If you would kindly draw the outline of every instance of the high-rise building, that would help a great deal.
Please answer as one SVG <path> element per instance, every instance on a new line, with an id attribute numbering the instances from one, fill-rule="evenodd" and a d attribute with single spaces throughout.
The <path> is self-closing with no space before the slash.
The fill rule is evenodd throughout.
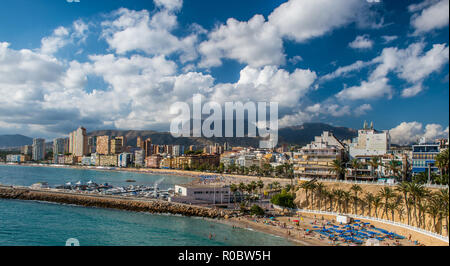
<path id="1" fill-rule="evenodd" d="M 135 162 L 135 166 L 139 167 L 143 167 L 144 165 L 145 156 L 144 151 L 143 149 L 138 149 L 134 151 L 134 155 L 135 159 L 134 164 Z"/>
<path id="2" fill-rule="evenodd" d="M 96 153 L 97 139 L 97 137 L 95 136 L 90 136 L 92 137 L 88 137 L 88 149 L 89 153 Z"/>
<path id="3" fill-rule="evenodd" d="M 21 148 L 21 152 L 22 154 L 31 156 L 32 154 L 33 146 L 31 145 L 26 145 Z"/>
<path id="4" fill-rule="evenodd" d="M 110 153 L 113 154 L 120 154 L 122 152 L 123 146 L 123 139 L 121 138 L 112 138 L 110 142 Z"/>
<path id="5" fill-rule="evenodd" d="M 58 156 L 64 155 L 67 151 L 66 149 L 67 145 L 66 144 L 67 142 L 65 138 L 55 138 L 53 142 L 53 161 L 54 163 L 58 163 Z"/>
<path id="6" fill-rule="evenodd" d="M 144 151 L 145 157 L 151 156 L 153 153 L 152 141 L 151 138 L 149 138 L 145 140 L 144 145 Z"/>
<path id="7" fill-rule="evenodd" d="M 64 138 L 55 138 L 53 142 L 53 153 L 56 154 L 62 154 L 66 153 L 66 139 Z"/>
<path id="8" fill-rule="evenodd" d="M 125 151 L 127 147 L 127 138 L 124 136 L 119 136 L 114 138 L 119 141 L 120 141 L 121 148 L 119 149 L 122 149 L 118 152 L 125 152 Z"/>
<path id="9" fill-rule="evenodd" d="M 182 156 L 180 155 L 184 154 L 184 146 L 178 145 L 173 145 L 172 151 L 172 155 L 175 156 Z"/>
<path id="10" fill-rule="evenodd" d="M 75 156 L 83 156 L 88 154 L 88 140 L 86 132 L 86 128 L 80 127 L 75 131 L 70 133 L 69 136 L 69 153 L 70 153 Z"/>
<path id="11" fill-rule="evenodd" d="M 44 139 L 36 138 L 37 139 L 33 139 L 32 152 L 32 159 L 36 161 L 39 161 L 44 159 L 45 157 L 45 141 Z"/>
<path id="12" fill-rule="evenodd" d="M 110 136 L 97 136 L 96 140 L 97 138 L 96 152 L 101 155 L 106 155 L 110 154 Z"/>
<path id="13" fill-rule="evenodd" d="M 136 147 L 139 148 L 144 149 L 144 142 L 142 138 L 143 137 L 138 136 L 137 138 L 137 142 Z"/>

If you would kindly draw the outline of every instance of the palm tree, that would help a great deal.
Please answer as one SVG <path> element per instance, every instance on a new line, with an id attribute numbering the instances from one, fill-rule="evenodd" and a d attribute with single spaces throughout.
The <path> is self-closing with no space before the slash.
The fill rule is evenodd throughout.
<path id="1" fill-rule="evenodd" d="M 307 181 L 300 183 L 300 188 L 306 191 L 305 192 L 306 205 L 308 208 L 309 204 L 308 193 L 310 186 L 309 187 L 309 182 Z"/>
<path id="2" fill-rule="evenodd" d="M 373 200 L 373 204 L 375 209 L 375 215 L 377 219 L 378 217 L 378 209 L 382 204 L 382 200 L 380 196 L 378 195 L 376 195 Z"/>
<path id="3" fill-rule="evenodd" d="M 436 219 L 440 213 L 441 209 L 440 206 L 441 202 L 440 202 L 438 194 L 431 196 L 430 199 L 426 202 L 428 203 L 426 206 L 426 213 L 430 214 L 433 220 L 433 230 L 436 232 L 438 232 L 436 225 Z"/>
<path id="4" fill-rule="evenodd" d="M 247 187 L 243 182 L 242 182 L 240 183 L 239 183 L 238 187 L 242 194 L 243 196 L 245 191 L 246 191 Z"/>
<path id="5" fill-rule="evenodd" d="M 275 180 L 272 184 L 273 189 L 275 190 L 279 190 L 281 187 L 280 183 L 276 181 Z"/>
<path id="6" fill-rule="evenodd" d="M 371 216 L 371 211 L 372 203 L 374 202 L 374 198 L 375 198 L 373 194 L 369 192 L 365 194 L 365 201 L 367 202 L 368 210 L 368 214 L 369 212 L 368 216 Z"/>
<path id="7" fill-rule="evenodd" d="M 343 191 L 343 197 L 345 204 L 345 212 L 348 213 L 348 204 L 351 199 L 351 193 L 348 191 Z"/>
<path id="8" fill-rule="evenodd" d="M 391 211 L 391 220 L 394 221 L 394 213 L 396 209 L 397 205 L 393 202 L 389 202 L 389 204 L 388 202 L 386 208 Z M 387 218 L 388 220 L 389 218 L 388 214 L 387 216 L 386 214 Z"/>
<path id="9" fill-rule="evenodd" d="M 327 191 L 326 196 L 329 201 L 330 207 L 329 206 L 329 211 L 332 212 L 333 210 L 333 201 L 335 198 L 335 193 L 334 195 L 333 191 Z"/>
<path id="10" fill-rule="evenodd" d="M 293 168 L 293 164 L 288 163 L 284 163 L 286 164 L 283 164 L 283 173 L 284 177 L 290 179 L 291 185 L 292 186 L 293 186 L 294 172 Z"/>
<path id="11" fill-rule="evenodd" d="M 316 191 L 318 195 L 318 209 L 321 210 L 321 204 L 323 196 L 325 195 L 326 189 L 325 185 L 322 183 L 320 182 L 316 184 Z"/>
<path id="12" fill-rule="evenodd" d="M 379 167 L 380 163 L 380 158 L 378 157 L 372 157 L 370 161 L 368 163 L 371 167 L 371 175 L 373 178 L 375 170 L 376 169 Z"/>
<path id="13" fill-rule="evenodd" d="M 314 206 L 314 200 L 315 192 L 317 188 L 317 185 L 314 183 L 310 183 L 309 186 L 309 188 L 311 192 L 310 194 L 311 198 L 311 207 L 313 210 Z"/>
<path id="14" fill-rule="evenodd" d="M 419 219 L 419 228 L 421 225 L 425 226 L 425 215 L 426 207 L 424 203 L 422 201 L 430 196 L 431 192 L 427 189 L 423 187 L 417 192 L 416 196 L 418 207 L 419 212 L 418 216 L 423 218 L 421 219 Z"/>
<path id="15" fill-rule="evenodd" d="M 387 218 L 387 213 L 389 204 L 389 200 L 393 197 L 396 196 L 390 187 L 383 187 L 379 192 L 380 197 L 384 199 L 384 204 L 383 202 L 384 210 L 382 216 L 383 218 L 385 214 L 386 216 Z"/>
<path id="16" fill-rule="evenodd" d="M 417 208 L 417 199 L 420 192 L 423 188 L 423 186 L 422 185 L 415 182 L 410 182 L 412 183 L 408 183 L 409 188 L 408 190 L 411 196 L 413 208 L 414 208 L 414 217 L 416 226 L 418 225 Z"/>
<path id="17" fill-rule="evenodd" d="M 351 186 L 350 190 L 353 191 L 355 200 L 354 201 L 354 214 L 357 214 L 358 202 L 358 193 L 361 192 L 362 192 L 362 190 L 361 186 L 355 184 Z"/>
<path id="18" fill-rule="evenodd" d="M 262 194 L 262 190 L 264 187 L 264 183 L 260 178 L 257 182 L 257 187 L 259 188 L 260 192 L 260 194 Z"/>
<path id="19" fill-rule="evenodd" d="M 337 201 L 337 205 L 339 213 L 341 213 L 341 208 L 343 196 L 343 191 L 340 189 L 333 189 L 332 194 L 333 192 L 334 197 Z"/>
<path id="20" fill-rule="evenodd" d="M 345 167 L 342 161 L 340 160 L 333 160 L 331 165 L 331 169 L 328 171 L 331 173 L 335 173 L 336 175 L 336 179 L 341 179 L 342 176 L 345 175 Z"/>
<path id="21" fill-rule="evenodd" d="M 435 158 L 435 165 L 439 168 L 441 177 L 442 179 L 443 174 L 448 173 L 449 165 L 449 149 L 444 149 L 446 150 L 442 150 Z"/>
<path id="22" fill-rule="evenodd" d="M 387 169 L 391 172 L 394 177 L 399 177 L 399 174 L 401 170 L 400 167 L 400 162 L 396 160 L 391 160 L 387 165 Z"/>
<path id="23" fill-rule="evenodd" d="M 357 173 L 358 169 L 362 168 L 361 167 L 361 163 L 358 161 L 360 160 L 354 159 L 352 161 L 351 159 L 350 165 L 351 163 L 351 167 L 355 172 L 355 179 L 357 179 L 358 175 L 358 171 Z"/>
<path id="24" fill-rule="evenodd" d="M 400 222 L 404 221 L 403 220 L 404 208 L 403 204 L 401 204 L 397 205 L 397 209 L 396 207 L 397 212 L 399 215 Z"/>
<path id="25" fill-rule="evenodd" d="M 398 184 L 395 190 L 403 194 L 404 200 L 406 206 L 407 216 L 407 224 L 410 225 L 410 211 L 408 201 L 409 186 L 410 187 L 408 182 L 404 181 L 404 182 Z"/>
<path id="26" fill-rule="evenodd" d="M 449 192 L 448 188 L 444 189 L 439 190 L 438 194 L 440 199 L 441 205 L 440 203 L 441 209 L 441 211 L 442 215 L 446 222 L 447 234 L 448 237 L 449 233 Z"/>

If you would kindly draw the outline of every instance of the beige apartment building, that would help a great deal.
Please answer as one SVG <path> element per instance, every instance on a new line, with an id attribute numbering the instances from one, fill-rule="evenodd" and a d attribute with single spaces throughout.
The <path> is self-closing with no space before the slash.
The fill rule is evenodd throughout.
<path id="1" fill-rule="evenodd" d="M 86 129 L 82 127 L 80 127 L 75 131 L 70 133 L 69 136 L 69 153 L 70 153 L 75 156 L 83 156 L 88 154 L 88 138 L 86 133 Z"/>
<path id="2" fill-rule="evenodd" d="M 331 171 L 333 160 L 343 160 L 345 153 L 345 147 L 331 132 L 324 131 L 321 136 L 315 137 L 314 141 L 308 144 L 293 154 L 294 168 L 294 174 L 299 177 L 316 178 L 337 178 L 337 175 Z"/>
<path id="3" fill-rule="evenodd" d="M 99 136 L 98 135 L 97 140 L 96 152 L 101 155 L 106 155 L 110 154 L 110 137 L 108 136 Z"/>

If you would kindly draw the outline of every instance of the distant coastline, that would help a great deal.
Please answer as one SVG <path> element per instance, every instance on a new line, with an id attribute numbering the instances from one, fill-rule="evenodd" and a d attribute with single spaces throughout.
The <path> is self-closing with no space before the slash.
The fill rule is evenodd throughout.
<path id="1" fill-rule="evenodd" d="M 173 169 L 142 168 L 130 168 L 108 167 L 104 167 L 98 168 L 94 166 L 68 165 L 43 164 L 31 163 L 23 163 L 19 164 L 15 163 L 0 163 L 0 165 L 24 166 L 35 167 L 65 168 L 74 169 L 104 171 L 129 172 L 139 173 L 146 174 L 161 174 L 199 178 L 202 176 L 221 176 L 240 179 L 244 182 L 247 181 L 256 181 L 260 179 L 267 182 L 272 182 L 276 181 L 282 183 L 289 183 L 292 181 L 289 179 L 283 178 L 263 177 L 259 176 L 241 175 L 235 174 L 217 173 L 213 173 L 196 171 L 192 171 Z"/>

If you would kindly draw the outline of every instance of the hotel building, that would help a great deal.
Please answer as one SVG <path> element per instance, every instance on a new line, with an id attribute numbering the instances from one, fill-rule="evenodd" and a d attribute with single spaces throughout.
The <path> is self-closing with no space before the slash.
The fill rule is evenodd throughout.
<path id="1" fill-rule="evenodd" d="M 365 121 L 363 128 L 364 129 L 358 130 L 358 137 L 354 138 L 352 142 L 349 146 L 349 152 L 351 158 L 356 158 L 359 156 L 381 156 L 387 153 L 390 148 L 390 138 L 389 131 L 385 131 L 381 132 L 374 129 L 371 122 L 370 128 Z"/>
<path id="2" fill-rule="evenodd" d="M 427 143 L 426 144 L 424 140 L 421 144 L 412 145 L 412 173 L 415 174 L 422 172 L 437 172 L 438 168 L 435 165 L 435 159 L 439 152 L 439 143 Z"/>
<path id="3" fill-rule="evenodd" d="M 343 160 L 345 155 L 345 147 L 331 132 L 324 131 L 320 137 L 315 137 L 315 140 L 303 147 L 298 151 L 293 153 L 294 170 L 294 174 L 299 177 L 316 178 L 337 178 L 336 173 L 331 172 L 333 160 Z"/>

